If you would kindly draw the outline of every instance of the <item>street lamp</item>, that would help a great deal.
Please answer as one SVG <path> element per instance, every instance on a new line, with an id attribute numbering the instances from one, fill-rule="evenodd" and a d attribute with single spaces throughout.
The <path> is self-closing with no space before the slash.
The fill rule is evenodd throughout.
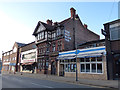
<path id="1" fill-rule="evenodd" d="M 73 33 L 74 37 L 74 45 L 76 46 L 74 46 L 76 50 L 76 59 L 75 57 L 76 61 L 76 81 L 78 81 L 78 77 L 77 64 L 77 53 L 78 55 L 77 48 L 77 44 L 75 36 L 76 26 L 77 25 L 76 22 L 77 21 L 79 20 L 79 16 L 77 15 L 76 14 L 73 18 L 73 27 L 74 35 Z"/>

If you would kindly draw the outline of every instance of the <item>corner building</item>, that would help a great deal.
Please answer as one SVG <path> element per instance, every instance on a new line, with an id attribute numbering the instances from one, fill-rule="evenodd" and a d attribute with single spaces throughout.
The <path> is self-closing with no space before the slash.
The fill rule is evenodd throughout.
<path id="1" fill-rule="evenodd" d="M 70 11 L 70 17 L 60 22 L 54 22 L 53 24 L 52 20 L 47 19 L 47 23 L 46 23 L 39 21 L 33 33 L 33 34 L 35 37 L 35 41 L 37 48 L 37 65 L 38 65 L 37 69 L 37 73 L 50 74 L 56 75 L 58 72 L 57 68 L 58 66 L 57 62 L 56 60 L 59 54 L 59 52 L 71 50 L 74 50 L 76 45 L 76 44 L 95 40 L 99 40 L 100 39 L 99 35 L 98 35 L 90 30 L 89 30 L 87 25 L 82 23 L 79 17 L 76 13 L 76 10 L 73 8 L 71 8 Z M 76 18 L 77 16 L 77 20 Z"/>

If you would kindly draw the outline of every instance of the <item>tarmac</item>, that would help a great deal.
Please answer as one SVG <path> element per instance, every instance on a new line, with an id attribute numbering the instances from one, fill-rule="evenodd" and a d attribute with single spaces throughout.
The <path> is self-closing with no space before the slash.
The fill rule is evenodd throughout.
<path id="1" fill-rule="evenodd" d="M 20 72 L 14 73 L 3 72 L 2 75 L 6 74 L 18 76 L 21 76 L 33 78 L 45 80 L 49 80 L 59 82 L 69 83 L 78 84 L 88 85 L 95 86 L 97 88 L 98 87 L 105 88 L 118 89 L 119 87 L 119 90 L 120 90 L 118 83 L 118 80 L 100 80 L 86 79 L 80 79 L 79 77 L 77 82 L 76 79 L 77 78 L 67 77 L 53 75 L 39 74 L 33 73 L 35 74 L 29 73 L 23 73 L 21 74 Z"/>

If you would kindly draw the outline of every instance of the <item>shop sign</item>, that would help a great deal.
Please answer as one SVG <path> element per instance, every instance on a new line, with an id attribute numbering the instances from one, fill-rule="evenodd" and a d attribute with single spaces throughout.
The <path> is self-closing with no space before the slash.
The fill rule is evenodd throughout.
<path id="1" fill-rule="evenodd" d="M 27 60 L 23 60 L 23 63 L 30 62 L 35 62 L 35 59 L 31 59 Z"/>
<path id="2" fill-rule="evenodd" d="M 17 65 L 15 64 L 17 63 L 11 63 L 8 65 L 13 66 Z"/>

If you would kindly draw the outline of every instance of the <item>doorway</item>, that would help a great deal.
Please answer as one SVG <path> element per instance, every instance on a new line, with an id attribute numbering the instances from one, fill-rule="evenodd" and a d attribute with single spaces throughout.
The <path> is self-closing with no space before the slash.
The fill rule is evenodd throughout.
<path id="1" fill-rule="evenodd" d="M 60 76 L 64 76 L 64 64 L 60 64 L 60 69 L 59 74 Z"/>
<path id="2" fill-rule="evenodd" d="M 52 75 L 56 75 L 56 67 L 55 62 L 54 60 L 51 64 L 51 73 Z"/>
<path id="3" fill-rule="evenodd" d="M 116 80 L 120 79 L 120 54 L 115 54 L 114 57 L 113 61 L 114 59 L 114 79 Z"/>

